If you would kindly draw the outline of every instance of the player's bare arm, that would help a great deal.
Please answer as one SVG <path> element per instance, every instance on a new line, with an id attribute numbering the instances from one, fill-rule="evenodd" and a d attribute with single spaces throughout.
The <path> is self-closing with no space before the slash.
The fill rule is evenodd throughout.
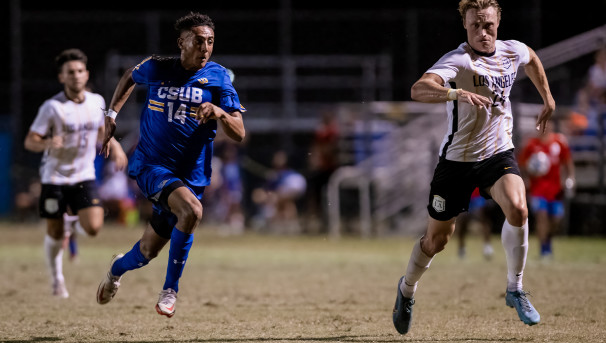
<path id="1" fill-rule="evenodd" d="M 122 76 L 114 92 L 108 109 L 115 111 L 115 113 L 119 112 L 128 99 L 135 86 L 135 82 L 132 78 L 132 72 L 133 68 L 129 68 Z M 110 156 L 111 147 L 110 143 L 115 133 L 116 125 L 115 119 L 110 116 L 106 116 L 105 119 L 104 138 L 101 152 L 106 158 Z"/>
<path id="2" fill-rule="evenodd" d="M 478 94 L 461 89 L 452 90 L 443 86 L 444 82 L 442 78 L 439 75 L 431 73 L 426 73 L 411 87 L 411 96 L 413 100 L 426 103 L 435 103 L 446 102 L 452 100 L 449 96 L 449 91 L 456 92 L 456 96 L 454 99 L 472 104 L 473 105 L 485 107 L 489 107 L 492 103 L 491 99 Z"/>
<path id="3" fill-rule="evenodd" d="M 109 149 L 110 153 L 109 157 L 115 164 L 115 170 L 124 170 L 128 163 L 128 159 L 120 143 L 112 136 L 109 143 Z M 104 139 L 105 135 L 105 126 L 100 126 L 98 134 L 98 140 Z"/>
<path id="4" fill-rule="evenodd" d="M 25 139 L 24 146 L 26 150 L 37 153 L 42 152 L 48 148 L 55 149 L 60 149 L 63 145 L 63 138 L 60 136 L 55 136 L 47 138 L 33 131 L 29 131 Z"/>
<path id="5" fill-rule="evenodd" d="M 128 159 L 122 147 L 118 141 L 113 137 L 110 139 L 109 146 L 110 153 L 109 157 L 115 164 L 115 170 L 124 170 L 128 163 Z M 102 125 L 99 129 L 98 137 L 99 137 L 98 141 L 103 139 L 105 133 L 105 129 Z"/>
<path id="6" fill-rule="evenodd" d="M 534 50 L 529 47 L 528 48 L 530 55 L 530 61 L 525 66 L 524 70 L 542 97 L 544 104 L 543 108 L 537 119 L 536 125 L 536 129 L 541 132 L 545 132 L 545 127 L 555 109 L 555 101 L 551 93 L 545 71 L 541 62 Z"/>
<path id="7" fill-rule="evenodd" d="M 116 170 L 124 170 L 128 163 L 128 159 L 122 147 L 118 141 L 113 137 L 110 141 L 110 150 L 111 152 L 109 157 L 115 164 Z"/>
<path id="8" fill-rule="evenodd" d="M 205 123 L 211 119 L 217 120 L 221 125 L 227 136 L 240 143 L 245 137 L 245 130 L 241 113 L 242 112 L 236 111 L 228 113 L 219 107 L 209 102 L 205 102 L 199 106 L 196 112 L 196 119 L 201 123 Z"/>

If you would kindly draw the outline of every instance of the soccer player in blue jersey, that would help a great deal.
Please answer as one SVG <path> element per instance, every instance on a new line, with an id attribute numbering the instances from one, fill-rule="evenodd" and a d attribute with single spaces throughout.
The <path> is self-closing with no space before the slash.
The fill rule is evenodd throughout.
<path id="1" fill-rule="evenodd" d="M 213 51 L 214 37 L 214 24 L 209 16 L 192 12 L 176 21 L 175 25 L 178 35 L 177 44 L 180 50 L 180 58 L 150 57 L 125 72 L 116 88 L 105 118 L 106 132 L 102 153 L 107 154 L 111 151 L 108 143 L 115 131 L 116 126 L 115 117 L 129 97 L 136 84 L 147 85 L 148 90 L 140 121 L 140 140 L 129 163 L 129 175 L 136 180 L 142 192 L 153 204 L 153 215 L 140 240 L 125 255 L 119 254 L 112 259 L 108 273 L 98 287 L 97 300 L 98 304 L 106 304 L 115 296 L 124 272 L 146 266 L 170 240 L 169 254 L 165 282 L 155 309 L 160 314 L 169 317 L 174 315 L 179 283 L 193 240 L 193 233 L 202 219 L 203 209 L 201 202 L 205 187 L 210 184 L 212 150 L 218 121 L 228 137 L 240 143 L 245 135 L 242 114 L 245 110 L 240 104 L 238 96 L 232 85 L 226 68 L 209 60 Z"/>

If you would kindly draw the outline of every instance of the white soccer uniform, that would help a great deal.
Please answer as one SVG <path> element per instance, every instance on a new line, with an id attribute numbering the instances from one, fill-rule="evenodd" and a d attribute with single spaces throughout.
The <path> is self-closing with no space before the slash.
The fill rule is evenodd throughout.
<path id="1" fill-rule="evenodd" d="M 511 89 L 517 73 L 518 67 L 529 62 L 530 54 L 527 46 L 523 43 L 513 40 L 502 41 L 497 39 L 495 53 L 490 56 L 482 56 L 475 53 L 467 43 L 463 43 L 456 49 L 446 54 L 426 72 L 439 75 L 445 82 L 444 87 L 459 88 L 485 96 L 493 100 L 493 104 L 487 109 L 459 101 L 447 101 L 448 125 L 448 130 L 442 142 L 440 150 L 440 156 L 452 161 L 467 162 L 481 161 L 498 153 L 509 150 L 514 147 L 512 140 L 513 119 L 509 97 Z"/>
<path id="2" fill-rule="evenodd" d="M 41 183 L 45 184 L 64 185 L 72 185 L 84 181 L 95 179 L 95 169 L 94 162 L 96 155 L 96 148 L 99 128 L 104 124 L 104 115 L 105 101 L 101 95 L 89 92 L 85 92 L 85 99 L 83 103 L 76 103 L 68 99 L 63 91 L 44 102 L 40 108 L 36 117 L 29 130 L 44 136 L 61 136 L 63 140 L 63 147 L 59 149 L 45 149 L 40 168 Z"/>

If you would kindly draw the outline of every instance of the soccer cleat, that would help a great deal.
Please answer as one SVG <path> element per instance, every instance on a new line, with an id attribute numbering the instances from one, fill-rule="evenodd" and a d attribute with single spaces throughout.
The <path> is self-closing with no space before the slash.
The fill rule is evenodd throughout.
<path id="1" fill-rule="evenodd" d="M 53 290 L 52 293 L 53 295 L 64 299 L 69 297 L 69 294 L 66 288 L 64 281 L 60 280 L 57 280 L 53 282 L 53 287 L 52 285 Z"/>
<path id="2" fill-rule="evenodd" d="M 540 315 L 532 305 L 526 296 L 528 294 L 530 294 L 520 290 L 512 292 L 508 291 L 506 293 L 506 305 L 510 307 L 515 308 L 521 321 L 530 326 L 540 323 Z"/>
<path id="3" fill-rule="evenodd" d="M 97 293 L 97 302 L 100 304 L 105 304 L 112 300 L 116 293 L 120 285 L 121 276 L 112 276 L 111 271 L 112 267 L 115 262 L 124 256 L 123 254 L 117 254 L 119 255 L 114 255 L 110 263 L 110 267 L 108 271 L 106 276 L 99 285 Z"/>
<path id="4" fill-rule="evenodd" d="M 174 315 L 175 311 L 175 303 L 177 299 L 177 293 L 173 289 L 169 288 L 160 292 L 158 302 L 155 307 L 158 314 L 166 316 L 170 318 Z"/>
<path id="5" fill-rule="evenodd" d="M 415 302 L 413 298 L 408 298 L 404 297 L 400 289 L 400 286 L 404 279 L 404 275 L 398 282 L 397 297 L 394 307 L 393 312 L 393 322 L 396 329 L 400 334 L 406 334 L 409 330 L 411 325 L 412 319 L 412 314 L 413 306 Z"/>

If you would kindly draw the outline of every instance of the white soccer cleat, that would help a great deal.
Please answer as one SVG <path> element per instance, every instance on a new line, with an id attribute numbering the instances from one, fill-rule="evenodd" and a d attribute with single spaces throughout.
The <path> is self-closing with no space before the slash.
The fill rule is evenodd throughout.
<path id="1" fill-rule="evenodd" d="M 159 297 L 158 302 L 155 307 L 158 314 L 166 316 L 170 318 L 174 315 L 175 311 L 175 305 L 177 298 L 177 293 L 173 289 L 169 288 L 161 291 Z"/>
<path id="2" fill-rule="evenodd" d="M 53 295 L 64 299 L 69 297 L 69 294 L 66 288 L 65 283 L 63 280 L 57 280 L 53 282 L 53 287 L 52 285 L 53 290 L 52 293 Z"/>
<path id="3" fill-rule="evenodd" d="M 120 285 L 121 276 L 112 276 L 111 271 L 113 265 L 116 261 L 124 256 L 123 254 L 117 254 L 119 255 L 114 255 L 110 263 L 110 267 L 105 278 L 103 279 L 98 288 L 97 295 L 97 302 L 100 304 L 105 304 L 112 300 L 116 293 Z"/>

